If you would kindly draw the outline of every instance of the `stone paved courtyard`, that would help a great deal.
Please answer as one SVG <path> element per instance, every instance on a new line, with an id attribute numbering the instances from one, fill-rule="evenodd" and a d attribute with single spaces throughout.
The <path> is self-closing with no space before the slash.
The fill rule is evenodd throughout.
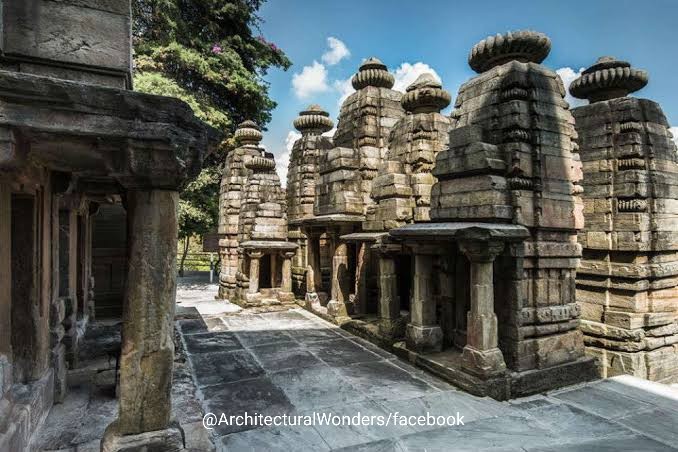
<path id="1" fill-rule="evenodd" d="M 205 412 L 232 414 L 254 413 L 273 414 L 308 414 L 315 411 L 343 415 L 348 414 L 385 415 L 396 412 L 404 414 L 462 415 L 465 425 L 457 427 L 283 427 L 253 428 L 221 425 L 213 430 L 215 441 L 222 450 L 394 450 L 614 450 L 647 451 L 678 450 L 669 446 L 678 444 L 678 390 L 628 377 L 594 383 L 507 403 L 467 395 L 370 344 L 300 309 L 290 311 L 254 314 L 245 313 L 206 316 L 201 320 L 183 320 L 178 323 Z"/>
<path id="2" fill-rule="evenodd" d="M 577 450 L 672 451 L 678 442 L 678 389 L 629 377 L 620 377 L 510 402 L 501 402 L 464 393 L 364 341 L 301 309 L 272 312 L 248 312 L 213 299 L 215 286 L 187 278 L 178 288 L 178 303 L 179 361 L 186 357 L 186 363 L 175 363 L 174 411 L 191 440 L 194 451 L 210 450 L 199 420 L 202 412 L 233 414 L 260 413 L 264 415 L 326 413 L 340 415 L 419 415 L 452 416 L 459 412 L 465 425 L 456 427 L 394 426 L 351 427 L 347 426 L 270 427 L 218 426 L 209 433 L 218 450 L 230 451 L 355 450 L 384 451 L 490 450 L 497 451 L 562 451 Z M 115 416 L 116 408 L 90 394 L 89 408 L 81 408 L 83 397 L 77 397 L 79 409 L 71 410 L 66 403 L 54 407 L 40 436 L 45 443 L 57 444 L 56 437 L 72 435 L 77 439 L 66 447 L 36 448 L 72 452 L 97 450 L 97 442 L 91 438 Z M 88 442 L 78 445 L 77 436 Z"/>

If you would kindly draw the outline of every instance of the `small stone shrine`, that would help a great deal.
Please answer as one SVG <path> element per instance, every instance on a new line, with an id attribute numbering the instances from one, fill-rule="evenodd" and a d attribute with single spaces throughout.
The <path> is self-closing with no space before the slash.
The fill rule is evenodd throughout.
<path id="1" fill-rule="evenodd" d="M 273 156 L 258 145 L 262 138 L 259 127 L 253 121 L 244 121 L 236 130 L 235 137 L 240 145 L 227 156 L 221 188 L 220 211 L 220 244 L 222 263 L 220 278 L 220 297 L 245 306 L 293 301 L 292 284 L 292 261 L 297 245 L 288 241 L 288 232 L 285 194 L 276 171 Z"/>
<path id="2" fill-rule="evenodd" d="M 389 134 L 398 119 L 405 114 L 400 104 L 401 93 L 393 90 L 394 78 L 383 63 L 375 58 L 370 58 L 363 63 L 352 79 L 352 84 L 356 91 L 347 98 L 341 108 L 336 132 L 333 137 L 333 148 L 321 151 L 318 157 L 318 178 L 315 185 L 315 199 L 313 216 L 301 220 L 300 228 L 307 238 L 307 256 L 306 298 L 308 306 L 315 311 L 337 317 L 345 317 L 353 312 L 354 303 L 351 296 L 360 251 L 340 238 L 344 235 L 361 231 L 366 209 L 375 204 L 371 196 L 372 182 L 386 156 Z M 324 280 L 321 264 L 321 242 L 326 244 L 331 267 L 328 280 Z"/>
<path id="3" fill-rule="evenodd" d="M 551 42 L 543 33 L 521 31 L 488 37 L 472 48 L 468 64 L 479 74 L 461 86 L 455 105 L 448 148 L 437 154 L 433 175 L 437 178 L 431 194 L 430 223 L 417 223 L 390 230 L 392 240 L 401 242 L 405 253 L 413 254 L 412 299 L 404 344 L 395 346 L 407 357 L 471 392 L 501 399 L 528 394 L 596 377 L 593 360 L 584 356 L 583 337 L 578 327 L 579 308 L 575 300 L 575 272 L 581 253 L 576 234 L 583 224 L 580 181 L 582 177 L 573 118 L 564 99 L 565 90 L 558 75 L 540 64 L 550 52 Z M 382 295 L 396 293 L 395 278 L 380 277 Z"/>
<path id="4" fill-rule="evenodd" d="M 320 153 L 326 152 L 333 147 L 331 138 L 323 135 L 333 128 L 333 121 L 329 118 L 329 114 L 317 105 L 311 105 L 304 111 L 300 112 L 299 116 L 294 121 L 294 127 L 303 135 L 293 143 L 287 177 L 287 212 L 289 227 L 288 237 L 290 241 L 299 245 L 299 250 L 293 259 L 292 276 L 294 293 L 303 298 L 306 290 L 307 250 L 307 239 L 298 226 L 305 219 L 312 218 L 316 191 L 316 182 L 318 171 L 318 158 Z"/>

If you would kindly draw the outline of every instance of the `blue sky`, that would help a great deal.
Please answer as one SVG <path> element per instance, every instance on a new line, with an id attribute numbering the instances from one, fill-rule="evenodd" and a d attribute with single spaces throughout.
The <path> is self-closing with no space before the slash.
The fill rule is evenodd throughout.
<path id="1" fill-rule="evenodd" d="M 289 156 L 288 148 L 295 137 L 292 122 L 300 110 L 314 102 L 328 110 L 336 124 L 340 98 L 346 95 L 350 79 L 364 58 L 377 55 L 396 75 L 397 85 L 407 84 L 423 70 L 433 69 L 454 99 L 460 85 L 474 75 L 467 63 L 468 52 L 476 42 L 491 34 L 527 28 L 545 32 L 552 39 L 552 50 L 544 64 L 570 79 L 583 67 L 589 67 L 599 56 L 613 55 L 649 72 L 649 85 L 635 95 L 659 101 L 672 125 L 678 126 L 678 0 L 608 0 L 570 1 L 542 0 L 422 1 L 378 0 L 269 0 L 259 12 L 263 20 L 261 31 L 265 38 L 284 50 L 294 64 L 288 71 L 272 70 L 265 78 L 270 84 L 270 95 L 278 103 L 262 143 L 277 156 L 279 172 L 284 177 Z"/>

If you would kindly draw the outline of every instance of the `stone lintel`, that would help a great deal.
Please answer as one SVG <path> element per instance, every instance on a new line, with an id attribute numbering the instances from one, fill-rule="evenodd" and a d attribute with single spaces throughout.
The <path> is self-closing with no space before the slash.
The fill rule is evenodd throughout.
<path id="1" fill-rule="evenodd" d="M 246 250 L 265 250 L 288 251 L 293 251 L 297 249 L 298 245 L 294 243 L 285 241 L 263 241 L 245 241 L 240 243 L 240 247 Z"/>
<path id="2" fill-rule="evenodd" d="M 486 241 L 492 239 L 506 241 L 521 241 L 530 236 L 526 227 L 511 224 L 493 223 L 459 222 L 446 222 L 444 223 L 421 223 L 411 224 L 391 230 L 389 233 L 394 239 L 403 239 L 427 241 L 437 240 L 458 241 L 462 240 L 469 241 Z"/>
<path id="3" fill-rule="evenodd" d="M 340 236 L 340 239 L 349 242 L 380 242 L 382 238 L 386 238 L 388 236 L 388 232 L 377 232 L 373 233 L 367 232 L 358 232 Z"/>
<path id="4" fill-rule="evenodd" d="M 330 214 L 330 215 L 315 216 L 313 217 L 300 220 L 298 224 L 302 224 L 306 227 L 321 226 L 327 226 L 341 224 L 361 223 L 365 221 L 365 216 L 361 215 Z"/>

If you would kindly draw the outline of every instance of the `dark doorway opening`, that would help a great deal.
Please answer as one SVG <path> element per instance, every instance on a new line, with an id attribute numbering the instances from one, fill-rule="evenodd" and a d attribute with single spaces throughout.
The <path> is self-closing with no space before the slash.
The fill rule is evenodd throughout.
<path id="1" fill-rule="evenodd" d="M 397 287 L 400 306 L 400 310 L 409 312 L 410 308 L 413 275 L 412 271 L 413 267 L 412 262 L 412 256 L 408 255 L 401 255 L 396 258 Z"/>
<path id="2" fill-rule="evenodd" d="M 259 288 L 271 288 L 271 269 L 272 271 L 271 259 L 275 257 L 269 254 L 265 254 L 260 258 L 259 281 Z"/>

